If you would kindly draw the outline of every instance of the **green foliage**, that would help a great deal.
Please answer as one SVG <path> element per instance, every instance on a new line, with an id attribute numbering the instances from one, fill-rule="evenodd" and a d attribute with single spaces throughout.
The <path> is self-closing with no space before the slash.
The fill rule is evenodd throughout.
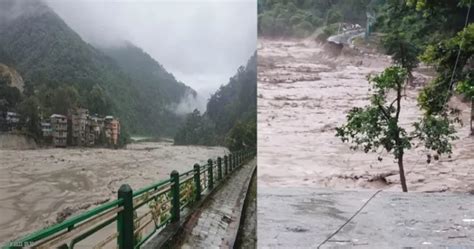
<path id="1" fill-rule="evenodd" d="M 2 112 L 10 110 L 15 110 L 16 107 L 18 103 L 20 103 L 22 99 L 22 95 L 18 88 L 9 86 L 10 82 L 10 78 L 4 75 L 0 75 L 0 111 Z"/>
<path id="2" fill-rule="evenodd" d="M 187 115 L 186 120 L 184 124 L 177 133 L 174 138 L 175 145 L 185 145 L 189 144 L 200 145 L 211 145 L 216 144 L 214 136 L 214 126 L 206 116 L 202 116 L 198 109 Z"/>
<path id="3" fill-rule="evenodd" d="M 418 56 L 420 50 L 403 32 L 397 33 L 392 32 L 384 37 L 382 40 L 382 43 L 386 50 L 386 53 L 392 56 L 392 60 L 397 64 L 401 66 L 407 70 L 410 75 L 413 69 L 417 67 L 418 63 L 419 63 Z"/>
<path id="4" fill-rule="evenodd" d="M 418 65 L 417 57 L 427 64 L 434 66 L 437 73 L 435 79 L 424 87 L 418 97 L 418 102 L 424 114 L 420 121 L 416 126 L 419 137 L 425 140 L 425 146 L 430 149 L 450 152 L 451 148 L 446 141 L 453 139 L 451 125 L 457 118 L 450 121 L 449 114 L 448 100 L 453 94 L 453 86 L 456 86 L 456 90 L 472 100 L 474 84 L 472 78 L 472 55 L 474 51 L 474 25 L 470 24 L 464 29 L 467 7 L 472 4 L 471 1 L 446 1 L 412 0 L 401 1 L 395 0 L 388 0 L 380 10 L 377 28 L 386 34 L 383 44 L 389 54 L 393 55 L 394 61 L 410 71 Z M 430 142 L 432 137 L 446 142 L 434 143 Z M 472 14 L 466 22 L 471 23 L 473 19 Z M 434 148 L 431 144 L 437 144 Z"/>
<path id="5" fill-rule="evenodd" d="M 428 149 L 434 151 L 440 155 L 445 153 L 450 154 L 452 153 L 452 146 L 450 142 L 458 138 L 458 137 L 454 135 L 456 131 L 453 125 L 453 121 L 447 116 L 436 116 L 430 115 L 422 118 L 420 122 L 414 123 L 415 130 L 414 134 L 424 145 Z"/>
<path id="6" fill-rule="evenodd" d="M 175 137 L 175 144 L 227 145 L 231 150 L 252 147 L 256 144 L 256 77 L 256 53 L 249 60 L 246 67 L 240 67 L 235 75 L 230 79 L 228 84 L 219 88 L 211 97 L 207 105 L 207 111 L 202 116 L 197 109 L 187 116 L 185 123 L 179 130 Z"/>
<path id="7" fill-rule="evenodd" d="M 123 148 L 128 144 L 131 142 L 131 137 L 129 132 L 127 128 L 128 127 L 121 127 L 120 134 L 117 144 L 118 149 L 119 148 Z M 104 133 L 103 131 L 102 133 Z"/>
<path id="8" fill-rule="evenodd" d="M 246 149 L 251 148 L 256 148 L 257 134 L 257 128 L 255 120 L 250 120 L 245 123 L 239 122 L 231 129 L 228 136 L 226 140 L 226 146 L 232 151 L 237 151 Z"/>
<path id="9" fill-rule="evenodd" d="M 337 135 L 344 142 L 350 142 L 355 145 L 350 148 L 357 149 L 362 148 L 364 152 L 375 151 L 380 147 L 384 148 L 388 152 L 392 152 L 395 158 L 399 158 L 405 149 L 411 149 L 410 138 L 404 128 L 399 125 L 399 117 L 401 96 L 399 96 L 393 101 L 389 103 L 386 99 L 386 94 L 391 91 L 401 92 L 405 83 L 407 75 L 406 70 L 395 66 L 387 68 L 382 74 L 369 78 L 371 84 L 374 92 L 371 96 L 371 104 L 363 108 L 355 107 L 351 110 L 347 116 L 347 123 L 336 129 Z M 398 105 L 394 106 L 395 102 Z"/>
<path id="10" fill-rule="evenodd" d="M 423 89 L 419 97 L 419 102 L 422 108 L 429 114 L 433 113 L 438 114 L 445 112 L 446 108 L 445 104 L 451 95 L 451 86 L 457 83 L 456 90 L 470 99 L 474 97 L 474 87 L 473 70 L 472 66 L 468 66 L 469 61 L 471 60 L 474 53 L 474 24 L 470 24 L 463 30 L 459 32 L 453 37 L 442 41 L 436 44 L 428 46 L 421 57 L 423 61 L 434 66 L 438 74 L 436 78 L 433 82 Z M 460 48 L 461 52 L 458 59 L 458 55 Z"/>
<path id="11" fill-rule="evenodd" d="M 362 148 L 366 153 L 370 151 L 375 152 L 381 147 L 388 152 L 391 152 L 398 161 L 401 182 L 403 191 L 407 191 L 406 183 L 404 174 L 403 157 L 405 151 L 412 148 L 412 141 L 417 138 L 422 142 L 427 149 L 435 151 L 440 155 L 445 153 L 450 154 L 452 153 L 451 141 L 456 139 L 455 130 L 452 123 L 447 116 L 435 116 L 431 115 L 425 116 L 418 122 L 413 123 L 415 130 L 410 135 L 399 123 L 399 117 L 401 110 L 402 92 L 405 86 L 408 73 L 406 69 L 399 66 L 394 66 L 386 68 L 384 72 L 374 77 L 368 77 L 373 89 L 370 105 L 363 108 L 355 107 L 351 110 L 347 116 L 347 123 L 336 129 L 337 133 L 336 136 L 340 137 L 343 142 L 349 142 L 353 144 L 352 149 L 357 149 Z M 396 92 L 396 98 L 392 101 L 387 101 L 387 97 L 390 92 Z"/>
<path id="12" fill-rule="evenodd" d="M 96 86 L 95 84 L 87 95 L 86 99 L 86 103 L 90 113 L 95 114 L 105 114 L 110 112 L 111 108 L 110 98 L 102 87 L 96 84 Z"/>
<path id="13" fill-rule="evenodd" d="M 174 76 L 165 69 L 162 65 L 157 62 L 149 55 L 139 48 L 129 43 L 120 46 L 113 48 L 100 48 L 104 53 L 114 59 L 114 60 L 123 72 L 127 73 L 136 89 L 139 101 L 136 104 L 135 114 L 140 121 L 136 127 L 139 131 L 151 133 L 157 135 L 174 136 L 176 129 L 182 122 L 182 118 L 166 107 L 179 103 L 184 98 L 191 96 L 196 96 L 196 92 L 185 84 L 176 80 Z"/>
<path id="14" fill-rule="evenodd" d="M 385 37 L 382 41 L 382 44 L 388 54 L 392 55 L 395 63 L 400 64 L 410 72 L 418 63 L 417 57 L 431 44 L 436 44 L 441 40 L 451 36 L 463 28 L 464 23 L 465 9 L 459 7 L 459 2 L 455 1 L 437 1 L 415 0 L 400 1 L 398 0 L 387 0 L 385 4 L 378 10 L 378 18 L 376 28 L 380 31 L 385 33 Z"/>
<path id="15" fill-rule="evenodd" d="M 274 37 L 306 37 L 312 34 L 317 28 L 341 22 L 345 22 L 358 23 L 362 25 L 366 23 L 366 10 L 372 0 L 335 0 L 331 1 L 323 0 L 258 0 L 258 26 L 259 34 L 263 36 Z"/>
<path id="16" fill-rule="evenodd" d="M 0 63 L 6 63 L 16 69 L 25 81 L 25 96 L 35 96 L 39 100 L 41 112 L 45 115 L 55 112 L 64 114 L 70 106 L 80 106 L 100 115 L 112 115 L 119 118 L 123 127 L 127 127 L 130 133 L 149 135 L 173 135 L 173 129 L 167 131 L 165 127 L 177 127 L 183 119 L 167 109 L 168 105 L 179 102 L 183 96 L 194 91 L 177 80 L 147 54 L 130 44 L 112 49 L 97 49 L 85 42 L 71 29 L 49 8 L 39 1 L 29 3 L 28 8 L 39 8 L 41 11 L 33 11 L 28 15 L 13 19 L 5 19 L 3 15 L 8 14 L 8 9 L 0 10 Z M 5 4 L 6 9 L 14 4 Z"/>
<path id="17" fill-rule="evenodd" d="M 27 133 L 33 137 L 38 141 L 40 138 L 42 133 L 41 132 L 39 112 L 39 108 L 40 104 L 38 99 L 34 96 L 30 96 L 23 100 L 19 105 L 18 110 L 21 116 L 21 123 L 24 123 L 26 128 Z"/>

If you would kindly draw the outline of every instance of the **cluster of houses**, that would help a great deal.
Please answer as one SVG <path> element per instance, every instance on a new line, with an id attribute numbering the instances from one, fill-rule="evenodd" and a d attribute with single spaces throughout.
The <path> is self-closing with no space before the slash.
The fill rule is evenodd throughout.
<path id="1" fill-rule="evenodd" d="M 120 134 L 120 122 L 112 116 L 100 117 L 96 115 L 89 115 L 88 109 L 78 108 L 70 110 L 67 116 L 56 114 L 51 115 L 49 121 L 41 122 L 41 130 L 45 139 L 51 139 L 53 145 L 57 147 L 64 147 L 68 145 L 77 146 L 92 146 L 98 143 L 104 142 L 111 145 L 117 145 Z M 102 134 L 106 141 L 99 141 Z"/>
<path id="2" fill-rule="evenodd" d="M 57 147 L 76 146 L 93 146 L 98 144 L 105 145 L 117 145 L 120 137 L 120 121 L 112 116 L 100 117 L 96 115 L 90 115 L 88 110 L 83 108 L 70 109 L 67 115 L 53 114 L 47 119 L 41 120 L 41 130 L 44 141 L 48 142 Z M 16 113 L 12 112 L 8 112 L 2 123 L 4 131 L 8 131 L 21 130 L 20 116 Z"/>

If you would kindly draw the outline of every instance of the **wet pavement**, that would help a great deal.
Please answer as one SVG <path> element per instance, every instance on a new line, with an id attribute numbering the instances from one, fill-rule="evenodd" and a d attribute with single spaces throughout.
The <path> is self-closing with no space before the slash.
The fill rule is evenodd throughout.
<path id="1" fill-rule="evenodd" d="M 353 191 L 338 191 L 316 188 L 263 187 L 258 186 L 258 222 L 257 226 L 258 248 L 319 248 L 376 248 L 474 248 L 474 195 L 466 194 L 438 193 L 401 193 L 371 190 Z M 361 210 L 351 221 L 344 225 L 360 208 Z M 337 233 L 329 239 L 327 239 L 339 229 Z"/>
<path id="2" fill-rule="evenodd" d="M 256 166 L 256 159 L 252 159 L 248 164 L 244 165 L 225 182 L 223 186 L 215 192 L 201 209 L 202 210 L 194 223 L 192 227 L 185 228 L 186 233 L 183 240 L 184 242 L 181 248 L 185 249 L 198 248 L 206 249 L 221 248 L 230 248 L 235 241 L 240 221 L 242 211 L 242 207 L 252 174 Z"/>

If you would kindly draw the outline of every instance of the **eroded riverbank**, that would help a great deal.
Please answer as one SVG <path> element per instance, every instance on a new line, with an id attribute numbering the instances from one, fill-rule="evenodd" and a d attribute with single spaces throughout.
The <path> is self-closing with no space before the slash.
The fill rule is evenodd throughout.
<path id="1" fill-rule="evenodd" d="M 107 200 L 116 198 L 116 192 L 121 184 L 127 183 L 134 189 L 138 189 L 160 180 L 168 178 L 170 172 L 174 169 L 181 171 L 190 170 L 195 162 L 204 162 L 208 158 L 220 156 L 228 151 L 222 147 L 186 146 L 174 146 L 168 142 L 148 142 L 129 145 L 127 149 L 118 150 L 102 149 L 49 149 L 27 150 L 0 150 L 0 214 L 0 244 L 35 230 L 52 224 L 68 215 L 74 214 L 83 211 Z"/>
<path id="2" fill-rule="evenodd" d="M 392 155 L 385 152 L 367 154 L 350 150 L 348 144 L 344 144 L 335 135 L 335 128 L 345 122 L 347 111 L 354 106 L 363 106 L 368 104 L 369 86 L 366 78 L 368 74 L 380 72 L 391 63 L 389 57 L 378 54 L 358 54 L 353 52 L 347 53 L 335 58 L 328 55 L 320 44 L 309 41 L 280 41 L 260 40 L 258 52 L 258 97 L 259 185 L 264 186 L 305 186 L 326 187 L 338 189 L 351 189 L 364 188 L 400 191 L 398 169 Z M 444 156 L 438 161 L 426 162 L 428 152 L 422 146 L 405 154 L 405 164 L 409 191 L 441 192 L 450 191 L 468 192 L 474 190 L 474 138 L 469 136 L 469 125 L 459 128 L 459 140 L 454 142 L 452 158 Z M 420 87 L 411 86 L 406 89 L 407 97 L 403 100 L 402 123 L 411 131 L 410 124 L 418 118 L 419 111 L 416 105 L 416 97 Z M 467 104 L 454 100 L 450 103 L 461 110 L 463 123 L 468 124 L 470 108 Z M 416 82 L 419 84 L 429 79 L 429 75 L 415 71 Z M 382 161 L 376 160 L 380 156 Z"/>

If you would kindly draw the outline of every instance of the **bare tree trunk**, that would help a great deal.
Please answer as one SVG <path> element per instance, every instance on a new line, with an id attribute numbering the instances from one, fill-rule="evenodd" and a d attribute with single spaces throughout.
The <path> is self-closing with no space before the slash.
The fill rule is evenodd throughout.
<path id="1" fill-rule="evenodd" d="M 408 192 L 406 181 L 404 169 L 403 160 L 403 152 L 401 152 L 398 158 L 398 164 L 399 168 L 400 180 L 403 192 Z"/>

